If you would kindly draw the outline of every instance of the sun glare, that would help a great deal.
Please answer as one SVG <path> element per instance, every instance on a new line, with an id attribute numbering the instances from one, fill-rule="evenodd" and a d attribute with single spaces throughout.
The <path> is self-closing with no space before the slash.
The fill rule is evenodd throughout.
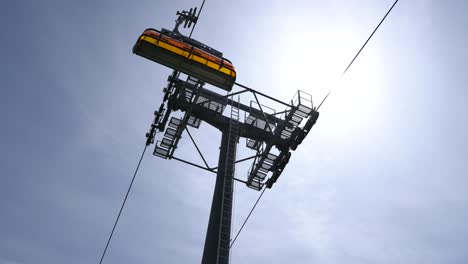
<path id="1" fill-rule="evenodd" d="M 327 117 L 333 120 L 340 119 L 351 113 L 359 114 L 368 111 L 366 101 L 371 100 L 379 100 L 379 89 L 373 85 L 383 75 L 378 71 L 379 59 L 374 49 L 373 54 L 364 53 L 358 58 L 345 76 L 341 77 L 342 72 L 362 44 L 362 39 L 351 32 L 327 31 L 310 32 L 310 30 L 299 33 L 285 31 L 282 45 L 285 49 L 278 56 L 278 71 L 275 75 L 276 80 L 280 87 L 288 87 L 280 92 L 286 99 L 298 90 L 302 90 L 312 95 L 314 106 L 317 107 L 328 92 L 332 89 L 332 93 L 320 110 L 326 110 Z M 343 123 L 336 123 L 336 128 L 343 128 Z M 348 117 L 344 122 L 349 122 L 350 127 L 352 121 Z"/>

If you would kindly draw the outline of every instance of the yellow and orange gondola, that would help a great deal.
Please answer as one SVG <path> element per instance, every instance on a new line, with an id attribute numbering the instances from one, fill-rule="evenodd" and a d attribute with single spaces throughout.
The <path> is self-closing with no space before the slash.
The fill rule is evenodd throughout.
<path id="1" fill-rule="evenodd" d="M 235 83 L 236 75 L 235 69 L 231 62 L 225 58 L 221 58 L 202 49 L 193 44 L 182 41 L 171 36 L 154 29 L 146 29 L 138 39 L 133 49 L 133 53 L 141 56 L 166 66 L 173 69 L 194 77 L 225 90 L 230 91 Z"/>

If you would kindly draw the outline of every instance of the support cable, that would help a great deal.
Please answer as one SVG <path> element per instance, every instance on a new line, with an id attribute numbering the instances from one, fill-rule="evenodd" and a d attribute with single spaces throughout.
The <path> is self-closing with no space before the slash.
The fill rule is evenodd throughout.
<path id="1" fill-rule="evenodd" d="M 342 73 L 341 78 L 344 76 L 362 51 L 381 25 L 392 10 L 399 0 L 396 0 L 376 27 L 362 46 Z M 243 229 L 246 223 L 262 197 L 266 189 L 267 188 L 264 188 L 245 220 L 235 237 L 231 243 L 230 248 L 233 246 L 237 238 Z M 317 108 L 316 110 L 318 110 L 330 94 L 332 90 L 330 90 Z M 245 88 L 249 89 L 243 85 L 236 83 L 235 84 L 244 88 Z"/>
<path id="2" fill-rule="evenodd" d="M 129 186 L 122 204 L 120 210 L 116 219 L 104 250 L 101 257 L 99 264 L 102 264 L 102 262 L 104 258 L 111 240 L 116 227 L 124 207 L 131 189 L 138 171 L 148 145 L 145 145 L 137 166 L 136 168 Z"/>
<path id="3" fill-rule="evenodd" d="M 399 0 L 395 0 L 395 1 L 393 4 L 379 23 L 359 50 L 348 65 L 343 72 L 341 76 L 342 79 L 344 76 L 357 58 L 370 40 L 376 32 L 380 26 L 384 21 L 386 18 L 390 13 Z M 319 105 L 316 110 L 318 110 L 328 97 L 332 91 L 333 89 L 333 88 L 329 90 L 327 94 Z"/>
<path id="4" fill-rule="evenodd" d="M 257 200 L 253 206 L 245 220 L 242 225 L 235 237 L 231 243 L 230 247 L 231 249 L 236 240 L 239 235 L 243 229 L 243 228 L 256 207 L 258 203 L 262 197 L 266 189 L 265 187 L 259 196 Z"/>
<path id="5" fill-rule="evenodd" d="M 198 19 L 203 8 L 205 1 L 206 0 L 203 0 L 203 1 L 197 16 L 197 21 L 198 23 Z M 191 36 L 197 23 L 195 23 L 192 28 L 190 33 L 189 38 L 191 38 Z"/>

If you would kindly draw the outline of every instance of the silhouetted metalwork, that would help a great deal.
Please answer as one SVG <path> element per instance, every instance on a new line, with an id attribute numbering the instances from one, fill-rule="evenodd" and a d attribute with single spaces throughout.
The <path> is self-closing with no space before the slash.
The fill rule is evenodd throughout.
<path id="1" fill-rule="evenodd" d="M 247 187 L 259 191 L 265 188 L 272 188 L 284 171 L 294 150 L 301 144 L 320 115 L 313 106 L 311 95 L 299 90 L 292 100 L 287 103 L 235 82 L 235 72 L 222 57 L 222 53 L 196 41 L 183 36 L 179 31 L 179 26 L 189 27 L 197 21 L 196 10 L 180 12 L 173 31 L 148 29 L 142 34 L 134 48 L 134 53 L 174 69 L 173 73 L 168 77 L 167 86 L 163 89 L 164 95 L 162 104 L 154 114 L 154 119 L 146 136 L 146 145 L 155 144 L 154 155 L 164 159 L 173 159 L 217 174 L 202 260 L 204 264 L 212 263 L 225 264 L 229 263 L 229 252 L 231 240 L 231 225 L 234 179 L 243 182 Z M 218 167 L 210 167 L 189 129 L 199 129 L 202 121 L 220 130 L 222 134 L 218 163 Z M 202 160 L 203 165 L 174 156 L 184 132 L 188 134 Z M 210 69 L 208 63 L 200 64 L 195 57 L 194 49 L 199 49 L 207 54 L 221 59 L 216 70 Z M 246 147 L 252 150 L 253 156 L 236 160 L 237 146 L 240 138 L 246 138 Z M 235 178 L 235 164 L 247 161 L 252 161 L 245 180 Z M 235 84 L 240 89 L 226 94 L 221 94 L 204 86 L 207 83 L 230 92 Z M 181 47 L 182 53 L 178 55 L 174 47 Z M 241 96 L 248 98 L 248 103 L 241 102 Z M 188 45 L 189 49 L 184 49 L 180 44 Z M 276 107 L 267 106 L 265 100 Z M 156 139 L 158 131 L 163 135 Z"/>

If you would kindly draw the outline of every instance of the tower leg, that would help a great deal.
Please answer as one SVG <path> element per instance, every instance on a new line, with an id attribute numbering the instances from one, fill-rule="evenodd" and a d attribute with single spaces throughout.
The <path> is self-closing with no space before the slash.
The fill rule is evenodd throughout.
<path id="1" fill-rule="evenodd" d="M 223 130 L 218 164 L 218 168 L 210 215 L 202 260 L 202 264 L 229 264 L 229 252 L 231 229 L 232 208 L 233 194 L 233 180 L 235 165 L 234 161 L 236 153 L 237 141 L 237 136 L 228 129 Z"/>

